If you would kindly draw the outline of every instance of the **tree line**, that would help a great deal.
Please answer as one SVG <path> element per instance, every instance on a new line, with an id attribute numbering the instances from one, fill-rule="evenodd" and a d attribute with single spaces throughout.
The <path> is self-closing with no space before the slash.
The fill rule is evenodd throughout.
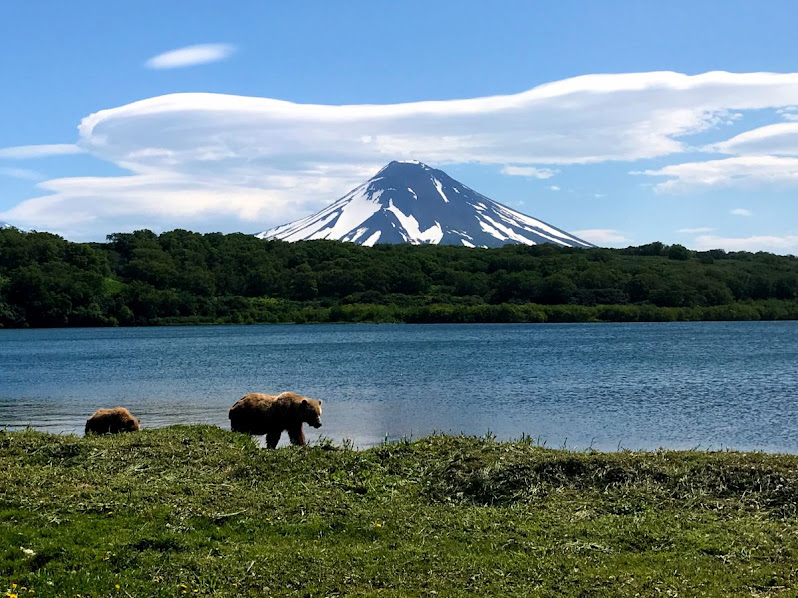
<path id="1" fill-rule="evenodd" d="M 283 242 L 262 240 L 246 234 L 201 234 L 178 229 L 158 235 L 148 230 L 111 234 L 104 243 L 73 243 L 53 234 L 0 229 L 0 327 L 128 326 L 174 324 L 325 322 L 555 322 L 798 319 L 798 258 L 759 252 L 692 251 L 680 245 L 651 244 L 623 249 L 573 249 L 544 244 L 533 246 L 511 245 L 496 249 L 425 245 L 380 245 L 370 248 L 334 241 Z"/>

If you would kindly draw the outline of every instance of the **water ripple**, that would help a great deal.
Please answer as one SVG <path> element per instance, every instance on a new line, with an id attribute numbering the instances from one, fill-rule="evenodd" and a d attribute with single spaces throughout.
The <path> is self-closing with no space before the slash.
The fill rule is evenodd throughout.
<path id="1" fill-rule="evenodd" d="M 0 330 L 0 426 L 12 429 L 28 426 L 59 433 L 81 433 L 86 417 L 100 406 L 126 405 L 141 418 L 143 427 L 198 422 L 227 426 L 227 408 L 245 392 L 291 390 L 326 399 L 323 435 L 338 440 L 348 438 L 365 447 L 387 438 L 416 437 L 436 431 L 482 435 L 489 431 L 504 439 L 530 435 L 551 446 L 615 448 L 695 447 L 798 452 L 798 323 L 791 322 L 529 325 L 413 325 L 244 326 L 53 330 Z"/>

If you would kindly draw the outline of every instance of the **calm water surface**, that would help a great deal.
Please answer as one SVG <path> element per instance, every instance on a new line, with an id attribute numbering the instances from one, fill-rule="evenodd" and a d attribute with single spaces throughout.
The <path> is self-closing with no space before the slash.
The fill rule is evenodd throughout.
<path id="1" fill-rule="evenodd" d="M 619 448 L 727 448 L 798 453 L 798 322 L 529 325 L 336 325 L 27 330 L 0 330 L 0 428 L 15 429 L 26 426 L 58 433 L 81 433 L 86 418 L 99 406 L 125 405 L 141 418 L 143 427 L 202 422 L 228 427 L 227 410 L 240 396 L 251 391 L 276 392 L 288 389 L 325 400 L 323 436 L 339 441 L 347 437 L 363 448 L 387 439 L 422 436 L 436 431 L 482 435 L 490 431 L 505 440 L 527 434 L 550 446 L 610 450 Z M 316 438 L 316 430 L 308 429 L 308 439 Z"/>

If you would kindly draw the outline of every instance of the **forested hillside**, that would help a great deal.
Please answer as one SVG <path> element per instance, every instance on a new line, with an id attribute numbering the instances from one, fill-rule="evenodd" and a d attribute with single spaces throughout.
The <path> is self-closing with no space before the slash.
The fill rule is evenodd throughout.
<path id="1" fill-rule="evenodd" d="M 723 319 L 798 319 L 798 257 L 760 253 L 693 252 L 681 246 L 657 243 L 624 249 L 572 249 L 545 245 L 479 249 L 449 246 L 380 245 L 370 248 L 332 241 L 299 242 L 265 241 L 245 234 L 199 234 L 178 229 L 158 235 L 146 230 L 110 235 L 106 243 L 74 244 L 52 234 L 0 229 L 0 327 L 112 326 L 188 323 L 313 322 L 352 321 L 393 322 L 495 322 L 636 321 Z"/>

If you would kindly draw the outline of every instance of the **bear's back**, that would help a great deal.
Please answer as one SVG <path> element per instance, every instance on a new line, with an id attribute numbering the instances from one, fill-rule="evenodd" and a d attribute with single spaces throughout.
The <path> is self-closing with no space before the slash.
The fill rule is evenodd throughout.
<path id="1" fill-rule="evenodd" d="M 260 410 L 267 410 L 274 405 L 277 399 L 277 395 L 273 395 L 262 393 L 249 393 L 236 402 L 231 409 L 231 411 L 240 409 L 245 410 L 257 409 Z"/>
<path id="2" fill-rule="evenodd" d="M 231 409 L 231 413 L 234 410 L 258 410 L 264 413 L 269 412 L 275 412 L 292 409 L 299 406 L 305 401 L 313 401 L 313 400 L 292 392 L 283 392 L 278 395 L 267 394 L 263 393 L 249 393 L 236 402 Z"/>
<path id="3" fill-rule="evenodd" d="M 85 433 L 93 432 L 98 433 L 114 433 L 122 431 L 139 431 L 139 422 L 125 407 L 115 407 L 113 408 L 99 408 L 87 421 L 85 428 Z"/>

